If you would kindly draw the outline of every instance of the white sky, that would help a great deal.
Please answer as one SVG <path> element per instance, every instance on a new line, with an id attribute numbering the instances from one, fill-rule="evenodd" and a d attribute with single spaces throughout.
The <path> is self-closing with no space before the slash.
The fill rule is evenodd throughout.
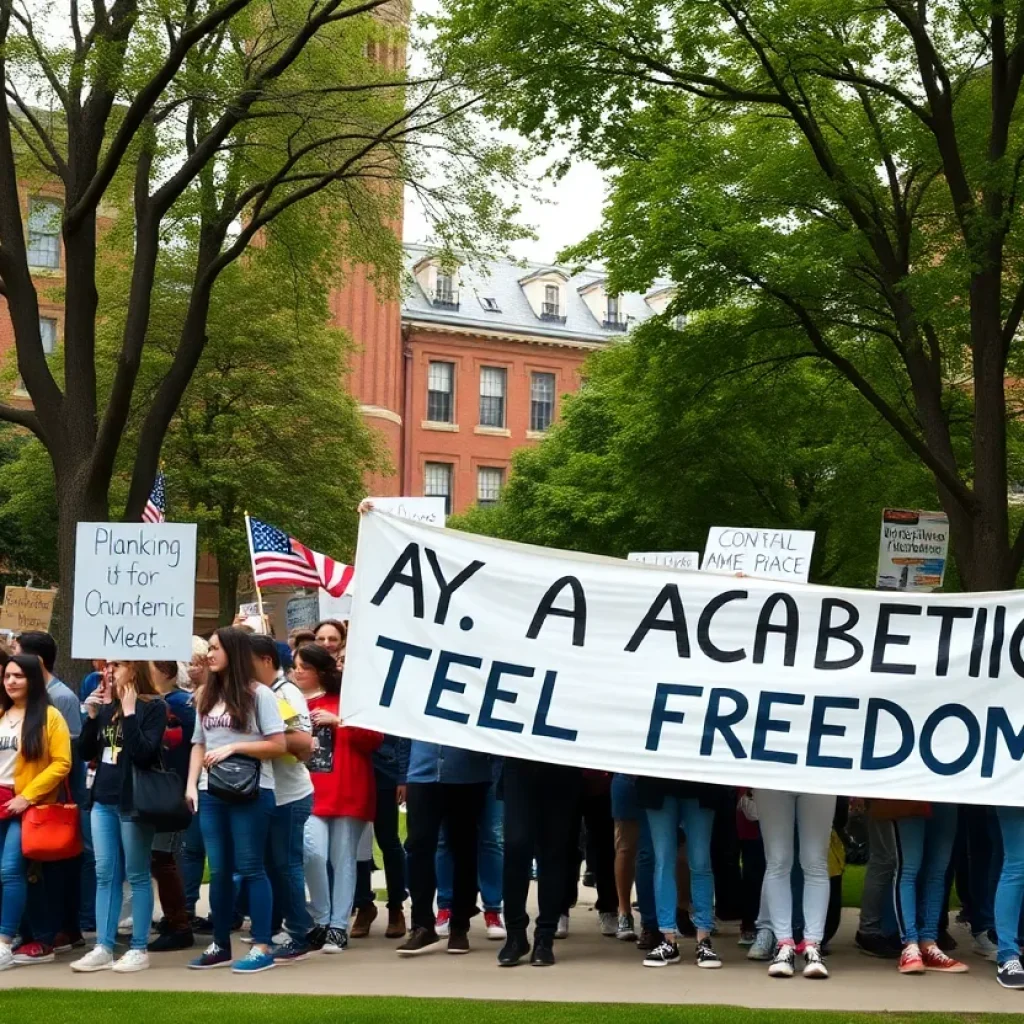
<path id="1" fill-rule="evenodd" d="M 539 158 L 531 162 L 530 173 L 540 194 L 540 202 L 533 201 L 527 196 L 521 197 L 521 220 L 535 232 L 537 238 L 516 243 L 511 249 L 516 257 L 539 262 L 553 262 L 559 250 L 582 239 L 600 224 L 605 191 L 603 177 L 595 165 L 580 161 L 557 183 L 543 177 L 551 161 L 547 158 Z M 405 208 L 404 241 L 413 243 L 428 241 L 429 224 L 414 196 L 407 190 Z M 414 0 L 413 15 L 436 14 L 440 8 L 439 0 Z M 516 135 L 502 132 L 503 136 L 512 144 L 528 145 Z M 418 61 L 414 45 L 410 55 L 410 68 L 416 73 Z"/>

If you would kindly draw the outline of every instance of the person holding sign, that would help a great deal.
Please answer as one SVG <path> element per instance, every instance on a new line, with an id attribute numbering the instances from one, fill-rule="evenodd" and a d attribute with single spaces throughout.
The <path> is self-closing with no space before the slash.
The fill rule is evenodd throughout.
<path id="1" fill-rule="evenodd" d="M 112 688 L 103 683 L 85 700 L 87 715 L 79 741 L 79 753 L 84 761 L 96 761 L 97 767 L 92 789 L 91 825 L 96 863 L 96 907 L 97 935 L 95 948 L 71 965 L 73 971 L 88 973 L 109 969 L 124 974 L 149 968 L 148 945 L 154 902 L 150 868 L 155 826 L 137 820 L 133 796 L 135 771 L 151 769 L 158 765 L 167 721 L 167 706 L 153 685 L 146 662 L 111 661 Z M 132 936 L 129 950 L 115 962 L 113 956 L 125 876 L 130 884 L 132 899 Z"/>
<path id="2" fill-rule="evenodd" d="M 217 629 L 209 641 L 209 680 L 196 695 L 197 714 L 186 794 L 192 813 L 198 812 L 210 869 L 210 891 L 214 940 L 201 956 L 189 962 L 192 969 L 209 969 L 231 965 L 234 973 L 258 973 L 276 966 L 270 952 L 272 925 L 272 891 L 264 863 L 270 819 L 275 807 L 272 759 L 286 753 L 285 727 L 273 691 L 253 680 L 253 650 L 248 635 L 234 627 Z M 247 956 L 232 963 L 230 939 L 234 902 L 234 874 L 239 874 L 248 891 L 253 944 Z"/>
<path id="3" fill-rule="evenodd" d="M 376 793 L 372 755 L 383 739 L 380 733 L 345 726 L 340 717 L 341 674 L 331 654 L 321 646 L 307 645 L 297 651 L 296 672 L 307 688 L 313 676 L 318 681 L 317 691 L 307 698 L 314 729 L 315 750 L 307 766 L 314 785 L 313 812 L 306 824 L 305 839 L 306 878 L 313 910 L 314 928 L 309 944 L 328 953 L 340 953 L 348 946 L 348 926 L 356 891 L 359 842 L 375 817 Z M 329 884 L 328 863 L 333 871 L 333 884 Z"/>
<path id="4" fill-rule="evenodd" d="M 34 804 L 52 802 L 71 769 L 71 742 L 69 732 L 62 716 L 49 702 L 41 663 L 35 655 L 15 655 L 6 663 L 0 695 L 0 872 L 3 878 L 0 911 L 0 972 L 16 965 L 12 942 L 20 927 L 27 900 L 27 884 L 21 837 L 21 815 Z"/>

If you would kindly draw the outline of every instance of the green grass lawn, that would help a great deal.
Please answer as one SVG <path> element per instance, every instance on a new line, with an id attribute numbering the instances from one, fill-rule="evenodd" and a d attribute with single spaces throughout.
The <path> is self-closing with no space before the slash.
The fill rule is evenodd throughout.
<path id="1" fill-rule="evenodd" d="M 973 1014 L 892 1013 L 874 1014 L 840 1011 L 833 1012 L 753 1009 L 712 1006 L 656 1006 L 647 1009 L 619 1004 L 579 1004 L 499 1001 L 435 1000 L 394 997 L 331 997 L 251 995 L 245 994 L 57 991 L 24 989 L 4 991 L 0 997 L 3 1020 L 24 1024 L 90 1024 L 118 1020 L 144 1020 L 149 1024 L 191 1024 L 197 1022 L 260 1024 L 308 1024 L 315 1021 L 344 1020 L 348 1024 L 567 1024 L 614 1024 L 622 1019 L 655 1014 L 659 1024 L 978 1024 L 1006 1019 L 995 1015 Z"/>

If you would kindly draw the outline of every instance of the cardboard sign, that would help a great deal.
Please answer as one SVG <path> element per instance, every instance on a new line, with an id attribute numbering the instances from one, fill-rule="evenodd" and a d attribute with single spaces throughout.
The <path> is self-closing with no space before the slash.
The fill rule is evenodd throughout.
<path id="1" fill-rule="evenodd" d="M 675 551 L 673 552 L 637 552 L 629 553 L 628 560 L 680 570 L 695 571 L 699 570 L 699 552 Z"/>
<path id="2" fill-rule="evenodd" d="M 286 627 L 288 631 L 299 628 L 313 628 L 320 619 L 318 597 L 314 594 L 307 594 L 289 598 L 286 607 Z"/>
<path id="3" fill-rule="evenodd" d="M 815 535 L 813 531 L 711 527 L 702 564 L 703 571 L 721 574 L 741 574 L 756 578 L 790 582 L 807 582 Z"/>
<path id="4" fill-rule="evenodd" d="M 72 657 L 81 659 L 146 660 L 187 660 L 191 659 L 196 567 L 196 524 L 79 523 L 77 529 L 74 609 L 72 623 Z"/>
<path id="5" fill-rule="evenodd" d="M 945 513 L 895 509 L 884 509 L 882 515 L 878 568 L 876 586 L 880 589 L 891 589 L 930 593 L 942 586 L 948 553 L 949 535 L 949 522 Z"/>
<path id="6" fill-rule="evenodd" d="M 444 527 L 446 522 L 445 499 L 441 497 L 375 497 L 367 499 L 372 502 L 375 510 L 392 514 L 401 518 L 431 526 Z"/>
<path id="7" fill-rule="evenodd" d="M 6 586 L 4 600 L 0 613 L 0 629 L 5 629 L 15 633 L 32 630 L 49 631 L 56 590 L 10 586 Z"/>

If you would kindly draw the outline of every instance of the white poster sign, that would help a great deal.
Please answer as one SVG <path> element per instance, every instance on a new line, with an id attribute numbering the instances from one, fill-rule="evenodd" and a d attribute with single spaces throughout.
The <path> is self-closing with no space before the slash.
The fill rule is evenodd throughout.
<path id="1" fill-rule="evenodd" d="M 424 497 L 374 497 L 368 499 L 377 511 L 386 512 L 404 519 L 433 526 L 443 527 L 446 522 L 445 499 L 441 497 Z"/>
<path id="2" fill-rule="evenodd" d="M 506 756 L 662 777 L 805 792 L 1024 806 L 1020 776 L 1024 747 L 1024 591 L 984 594 L 891 594 L 698 574 L 687 575 L 613 559 L 527 546 L 423 526 L 374 512 L 362 517 L 356 567 L 360 585 L 354 600 L 341 711 L 346 722 L 391 734 Z"/>
<path id="3" fill-rule="evenodd" d="M 332 619 L 345 623 L 350 618 L 353 600 L 354 586 L 339 598 L 321 588 L 318 593 L 319 620 Z"/>
<path id="4" fill-rule="evenodd" d="M 196 567 L 196 525 L 179 523 L 81 523 L 77 524 L 74 609 L 72 627 L 72 657 L 80 659 L 143 660 L 187 660 L 191 659 Z"/>
<path id="5" fill-rule="evenodd" d="M 641 563 L 688 571 L 697 571 L 699 567 L 699 553 L 687 551 L 674 551 L 670 552 L 633 552 L 628 554 L 628 560 Z"/>
<path id="6" fill-rule="evenodd" d="M 745 576 L 770 580 L 807 583 L 814 541 L 814 531 L 712 527 L 709 534 L 702 564 L 702 571 L 714 573 Z"/>
<path id="7" fill-rule="evenodd" d="M 877 582 L 877 588 L 925 592 L 929 592 L 939 589 L 943 583 L 949 544 L 949 522 L 945 513 L 897 509 L 884 509 L 882 515 Z"/>

